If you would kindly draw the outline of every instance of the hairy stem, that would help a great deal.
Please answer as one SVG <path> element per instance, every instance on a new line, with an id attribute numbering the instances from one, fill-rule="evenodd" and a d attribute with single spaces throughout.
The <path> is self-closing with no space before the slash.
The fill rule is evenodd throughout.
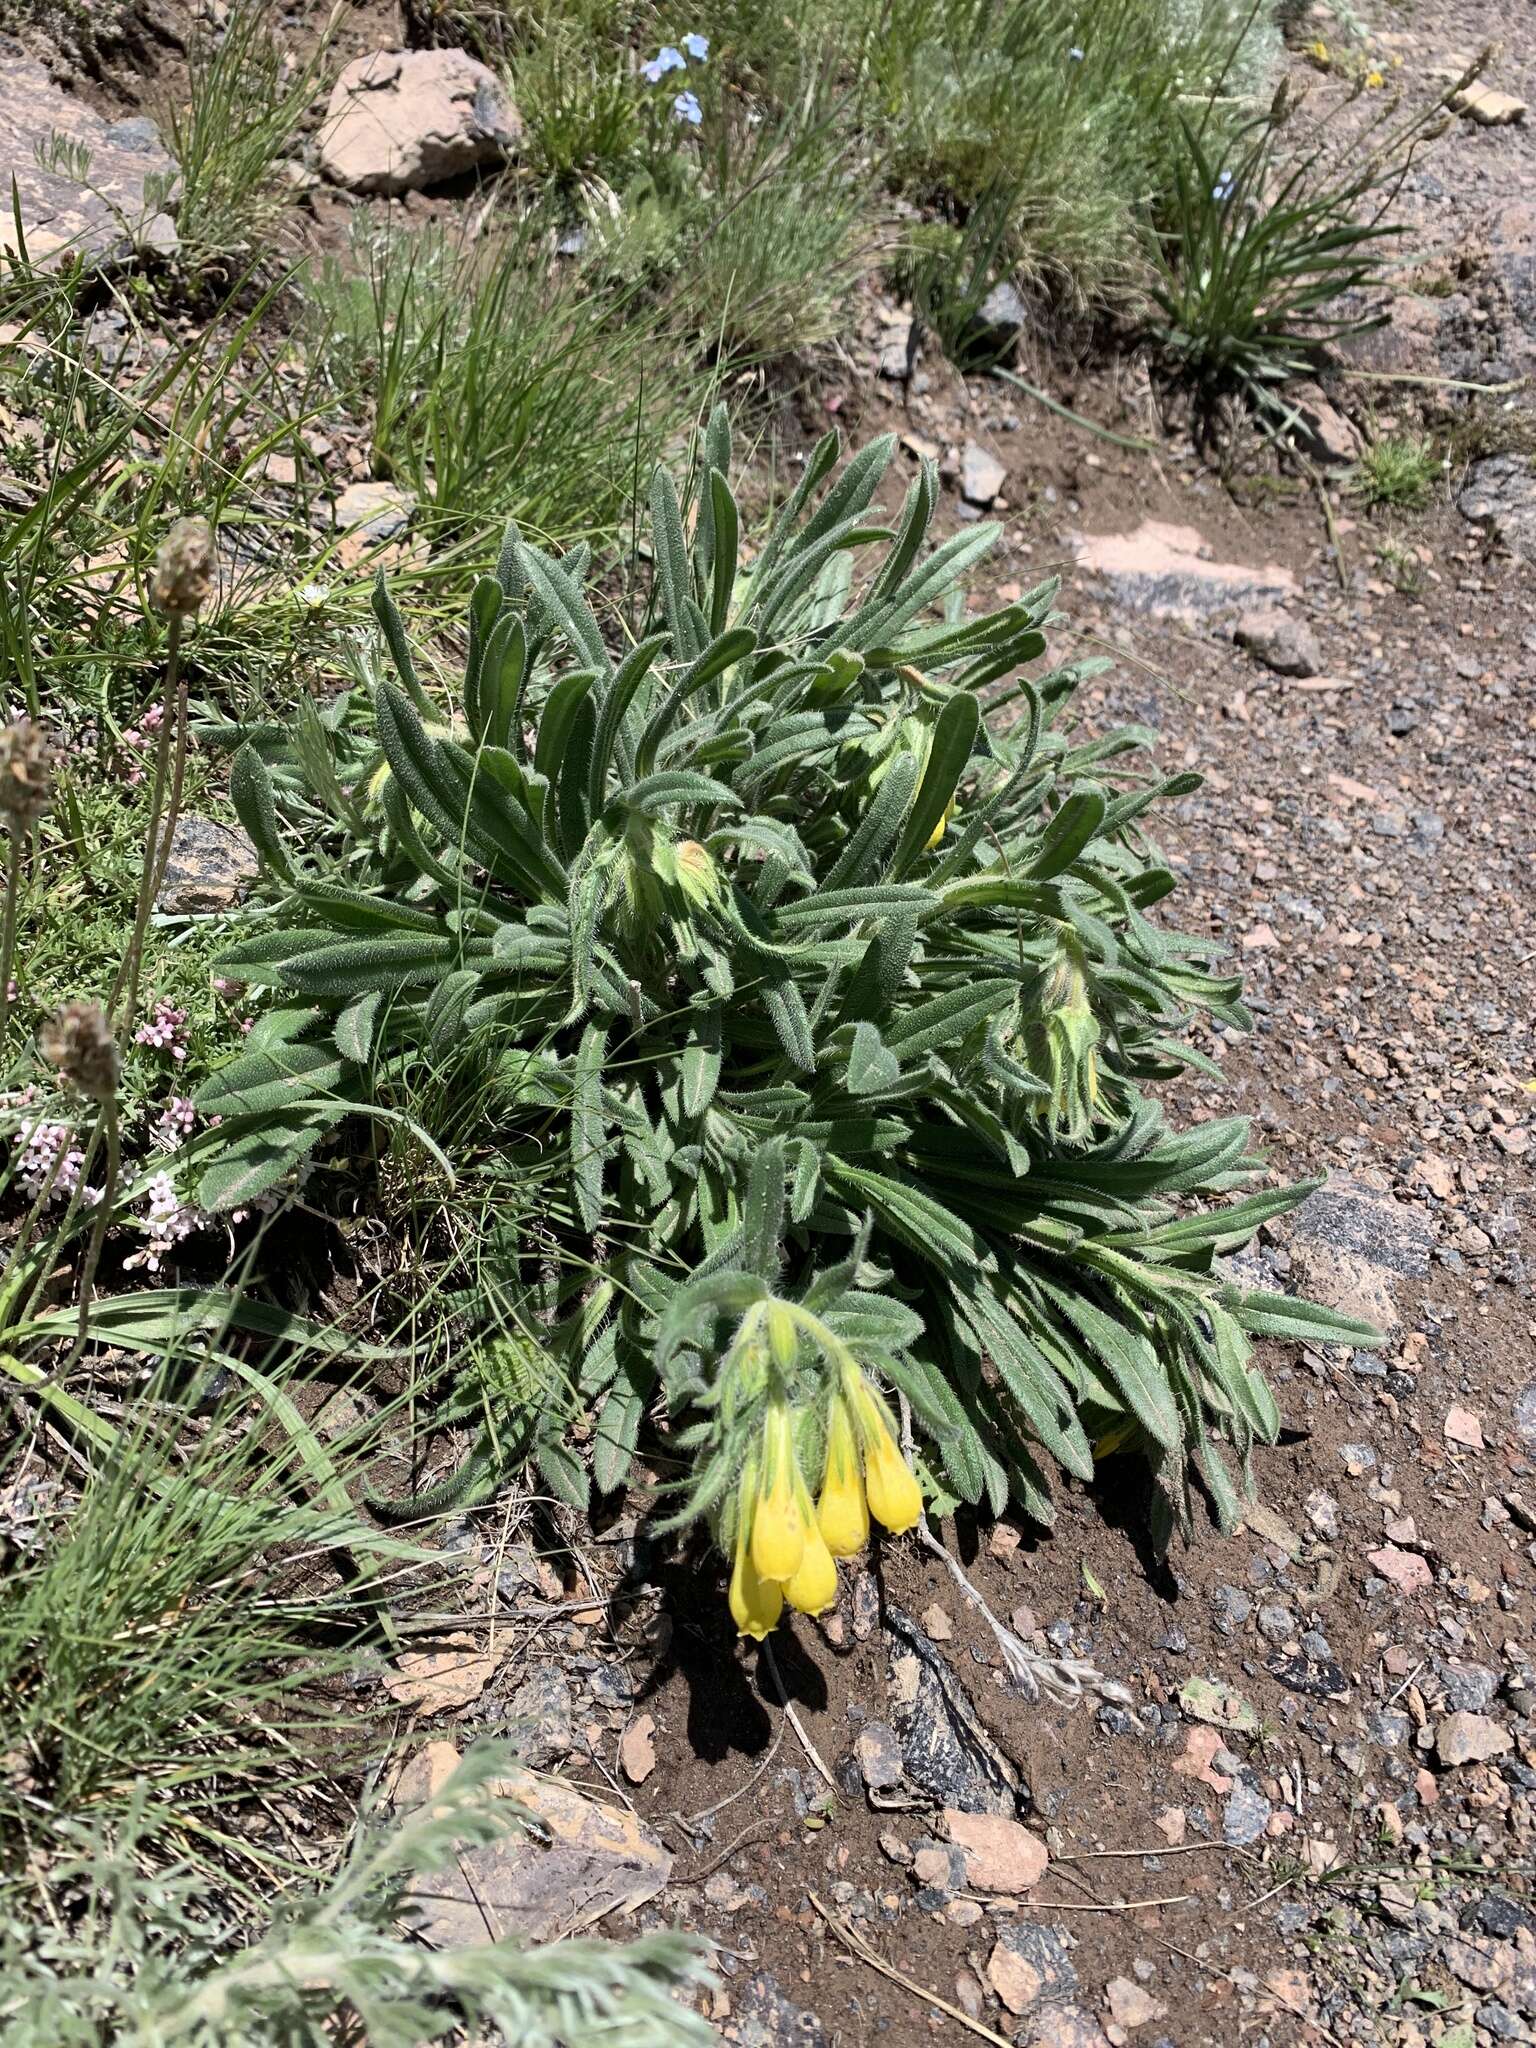
<path id="1" fill-rule="evenodd" d="M 167 671 L 152 790 L 146 859 L 140 878 L 130 942 L 106 1002 L 120 1043 L 127 1044 L 132 1038 L 145 936 L 161 870 L 161 834 L 172 749 L 173 725 L 180 725 L 176 708 L 185 704 L 185 688 L 179 683 L 182 618 L 173 614 L 169 627 Z M 177 735 L 178 794 L 181 762 L 184 757 L 184 734 Z M 170 850 L 167 836 L 166 859 Z"/>

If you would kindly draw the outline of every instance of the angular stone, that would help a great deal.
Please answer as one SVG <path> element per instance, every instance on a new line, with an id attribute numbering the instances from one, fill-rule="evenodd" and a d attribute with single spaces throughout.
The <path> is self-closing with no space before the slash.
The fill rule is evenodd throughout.
<path id="1" fill-rule="evenodd" d="M 1107 2038 L 1095 2020 L 1076 2007 L 1060 2006 L 1044 2009 L 1018 2037 L 1019 2048 L 1108 2048 Z"/>
<path id="2" fill-rule="evenodd" d="M 49 268 L 78 257 L 90 268 L 122 267 L 139 252 L 174 253 L 177 243 L 171 213 L 177 194 L 177 167 L 161 145 L 153 123 L 142 117 L 111 122 L 55 85 L 42 66 L 7 44 L 0 56 L 0 163 L 4 163 L 7 189 L 0 211 L 0 248 L 14 251 L 16 239 L 8 182 L 15 177 L 23 235 L 31 261 Z"/>
<path id="3" fill-rule="evenodd" d="M 178 818 L 156 908 L 164 915 L 210 914 L 228 910 L 240 902 L 262 870 L 255 847 L 242 829 L 190 813 Z"/>
<path id="4" fill-rule="evenodd" d="M 988 1960 L 987 1973 L 990 1984 L 1010 2013 L 1022 2014 L 1043 1999 L 1060 2000 L 1070 1997 L 1077 1989 L 1078 1977 L 1069 1955 L 1065 1934 L 1055 1928 L 1031 1922 L 1017 1922 L 1004 1926 Z"/>
<path id="5" fill-rule="evenodd" d="M 900 1784 L 904 1774 L 902 1749 L 893 1729 L 884 1721 L 871 1721 L 862 1728 L 855 1740 L 854 1751 L 865 1786 L 872 1792 L 888 1791 Z"/>
<path id="6" fill-rule="evenodd" d="M 1486 1761 L 1513 1748 L 1513 1739 L 1506 1729 L 1487 1716 L 1459 1710 L 1439 1721 L 1436 1730 L 1436 1750 L 1441 1764 L 1450 1767 Z"/>
<path id="7" fill-rule="evenodd" d="M 1318 387 L 1308 385 L 1286 392 L 1285 402 L 1293 416 L 1289 429 L 1292 443 L 1314 461 L 1325 466 L 1349 466 L 1358 461 L 1363 451 L 1362 437 L 1351 421 L 1330 403 Z"/>
<path id="8" fill-rule="evenodd" d="M 1486 529 L 1496 542 L 1526 561 L 1536 561 L 1536 465 L 1516 455 L 1494 455 L 1473 463 L 1457 500 L 1462 516 Z"/>
<path id="9" fill-rule="evenodd" d="M 1526 102 L 1480 82 L 1475 82 L 1451 95 L 1446 103 L 1453 112 L 1481 126 L 1492 127 L 1512 125 L 1523 121 L 1528 110 Z"/>
<path id="10" fill-rule="evenodd" d="M 674 1858 L 631 1812 L 587 1798 L 573 1787 L 515 1767 L 489 1789 L 517 1801 L 531 1816 L 537 1835 L 517 1827 L 490 1843 L 462 1849 L 451 1866 L 413 1879 L 411 1901 L 419 1931 L 437 1947 L 463 1947 L 513 1937 L 528 1943 L 553 1941 L 593 1924 L 614 1910 L 633 1911 L 657 1895 L 669 1877 Z M 431 1801 L 460 1759 L 452 1744 L 435 1741 L 413 1759 L 394 1790 L 394 1805 L 405 1810 Z"/>
<path id="11" fill-rule="evenodd" d="M 1331 1307 L 1390 1330 L 1399 1320 L 1392 1293 L 1397 1277 L 1419 1278 L 1428 1272 L 1434 1229 L 1421 1214 L 1394 1201 L 1389 1193 L 1349 1176 L 1336 1176 L 1306 1200 L 1289 1221 L 1298 1289 Z"/>
<path id="12" fill-rule="evenodd" d="M 501 164 L 520 139 L 520 121 L 493 72 L 461 50 L 376 52 L 347 64 L 337 79 L 318 138 L 320 168 L 331 181 L 351 191 L 392 195 L 422 189 L 482 167 Z"/>
<path id="13" fill-rule="evenodd" d="M 536 1666 L 513 1694 L 508 1707 L 508 1734 L 521 1761 L 534 1769 L 546 1769 L 563 1760 L 574 1747 L 572 1699 L 569 1684 L 562 1669 L 553 1663 Z"/>
<path id="14" fill-rule="evenodd" d="M 967 1693 L 936 1646 L 916 1622 L 892 1603 L 887 1604 L 886 1616 L 890 1637 L 890 1678 L 893 1722 L 901 1744 L 905 1776 L 939 1805 L 971 1813 L 999 1813 L 1012 1818 L 1017 1805 L 1018 1773 L 986 1732 Z"/>
<path id="15" fill-rule="evenodd" d="M 961 493 L 966 502 L 984 510 L 990 507 L 1003 490 L 1007 479 L 1006 467 L 995 455 L 974 441 L 967 441 L 963 448 L 961 462 Z"/>
<path id="16" fill-rule="evenodd" d="M 349 485 L 336 500 L 333 515 L 335 524 L 343 533 L 335 554 L 344 568 L 354 569 L 366 561 L 388 567 L 409 551 L 406 538 L 416 502 L 415 496 L 388 482 L 366 481 Z"/>
<path id="17" fill-rule="evenodd" d="M 1131 533 L 1073 537 L 1080 567 L 1109 581 L 1122 605 L 1151 618 L 1176 621 L 1193 626 L 1217 613 L 1240 606 L 1290 601 L 1300 594 L 1292 572 L 1274 563 L 1259 568 L 1204 559 L 1205 540 L 1197 529 L 1149 519 Z"/>
<path id="18" fill-rule="evenodd" d="M 1108 1981 L 1105 1994 L 1111 2018 L 1116 2026 L 1130 2031 L 1166 2017 L 1168 2008 L 1133 1979 L 1117 1976 Z"/>
<path id="19" fill-rule="evenodd" d="M 1301 678 L 1312 677 L 1321 673 L 1322 661 L 1320 648 L 1311 627 L 1278 608 L 1244 613 L 1234 629 L 1234 641 L 1276 674 Z"/>
<path id="20" fill-rule="evenodd" d="M 997 1814 L 974 1814 L 946 1808 L 944 1819 L 951 1841 L 963 1850 L 967 1882 L 977 1890 L 1009 1895 L 1024 1894 L 1040 1881 L 1050 1861 L 1045 1844 L 1016 1821 Z"/>

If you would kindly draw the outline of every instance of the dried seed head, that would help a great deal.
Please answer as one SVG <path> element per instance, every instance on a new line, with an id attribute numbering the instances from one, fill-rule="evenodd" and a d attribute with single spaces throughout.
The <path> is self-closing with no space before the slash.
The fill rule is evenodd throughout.
<path id="1" fill-rule="evenodd" d="M 51 797 L 55 751 L 46 729 L 24 716 L 0 728 L 0 811 L 15 834 L 26 830 L 48 809 Z"/>
<path id="2" fill-rule="evenodd" d="M 173 616 L 189 616 L 199 611 L 212 592 L 214 580 L 215 552 L 212 530 L 206 519 L 191 517 L 176 520 L 169 530 L 156 555 L 149 597 L 156 609 Z"/>
<path id="3" fill-rule="evenodd" d="M 103 1104 L 116 1096 L 121 1076 L 121 1060 L 107 1014 L 99 1003 L 78 1000 L 65 1004 L 43 1028 L 38 1041 L 45 1059 L 59 1070 L 64 1079 L 84 1094 Z"/>

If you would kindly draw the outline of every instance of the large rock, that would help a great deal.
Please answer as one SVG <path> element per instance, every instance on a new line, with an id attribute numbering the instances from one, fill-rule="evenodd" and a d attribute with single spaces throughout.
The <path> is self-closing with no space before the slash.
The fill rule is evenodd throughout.
<path id="1" fill-rule="evenodd" d="M 520 137 L 520 121 L 492 71 L 461 50 L 377 52 L 348 64 L 337 79 L 318 138 L 320 167 L 333 182 L 355 192 L 397 195 L 503 162 Z"/>
<path id="2" fill-rule="evenodd" d="M 1536 561 L 1536 470 L 1528 460 L 1512 455 L 1496 455 L 1473 463 L 1457 502 L 1464 518 L 1487 529 L 1493 539 L 1527 561 Z"/>
<path id="3" fill-rule="evenodd" d="M 529 1815 L 537 1833 L 516 1829 L 488 1843 L 461 1850 L 452 1865 L 414 1881 L 410 1899 L 417 1929 L 437 1947 L 466 1947 L 514 1936 L 528 1943 L 554 1941 L 591 1925 L 614 1910 L 632 1911 L 657 1895 L 669 1878 L 673 1860 L 659 1840 L 630 1812 L 589 1798 L 569 1785 L 515 1768 L 491 1787 L 499 1795 L 515 1798 Z M 392 1796 L 397 1810 L 430 1803 L 460 1761 L 451 1742 L 430 1743 L 404 1770 Z"/>
<path id="4" fill-rule="evenodd" d="M 255 847 L 243 830 L 190 812 L 178 817 L 156 908 L 165 915 L 205 915 L 229 910 L 239 903 L 260 873 L 260 862 Z"/>
<path id="5" fill-rule="evenodd" d="M 1400 1278 L 1421 1278 L 1428 1273 L 1435 1232 L 1421 1212 L 1396 1202 L 1390 1192 L 1350 1176 L 1338 1176 L 1312 1194 L 1289 1220 L 1292 1256 L 1300 1289 L 1333 1308 L 1391 1331 L 1399 1320 L 1394 1295 Z"/>
<path id="6" fill-rule="evenodd" d="M 1245 613 L 1233 628 L 1235 642 L 1276 674 L 1301 678 L 1313 677 L 1321 672 L 1321 654 L 1315 635 L 1306 623 L 1277 608 L 1268 608 Z"/>
<path id="7" fill-rule="evenodd" d="M 937 1805 L 972 1814 L 1015 1815 L 1021 1794 L 1018 1772 L 986 1731 L 965 1688 L 926 1632 L 906 1613 L 888 1601 L 886 1615 L 889 1634 L 891 1715 L 901 1747 L 905 1778 Z"/>
<path id="8" fill-rule="evenodd" d="M 1081 567 L 1106 579 L 1125 608 L 1154 618 L 1194 625 L 1214 614 L 1234 607 L 1284 603 L 1300 595 L 1292 572 L 1274 563 L 1260 568 L 1206 559 L 1206 543 L 1197 529 L 1149 519 L 1131 533 L 1075 537 L 1074 543 Z"/>
<path id="9" fill-rule="evenodd" d="M 17 239 L 8 184 L 15 178 L 23 236 L 32 262 L 52 267 L 77 257 L 90 268 L 120 268 L 142 253 L 173 255 L 178 244 L 171 212 L 176 197 L 177 167 L 161 145 L 153 123 L 142 118 L 110 122 L 56 86 L 41 65 L 20 54 L 0 51 L 0 156 L 7 188 L 0 209 L 0 247 L 14 251 Z"/>

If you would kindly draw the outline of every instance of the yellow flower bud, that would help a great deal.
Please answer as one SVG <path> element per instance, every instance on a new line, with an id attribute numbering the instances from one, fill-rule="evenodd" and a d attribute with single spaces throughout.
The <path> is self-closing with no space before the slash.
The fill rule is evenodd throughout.
<path id="1" fill-rule="evenodd" d="M 826 1459 L 817 1516 L 821 1536 L 833 1557 L 851 1557 L 863 1549 L 869 1538 L 869 1517 L 857 1447 L 848 1413 L 841 1400 L 834 1400 L 829 1419 Z"/>
<path id="2" fill-rule="evenodd" d="M 808 1531 L 801 1566 L 784 1588 L 784 1598 L 798 1611 L 813 1615 L 819 1614 L 835 1604 L 838 1596 L 837 1570 L 833 1557 L 814 1522 Z"/>
<path id="3" fill-rule="evenodd" d="M 866 1451 L 866 1488 L 870 1508 L 875 1517 L 892 1533 L 902 1533 L 917 1525 L 923 1510 L 921 1488 L 893 1441 L 885 1435 L 876 1446 Z"/>
<path id="4" fill-rule="evenodd" d="M 759 1578 L 781 1583 L 791 1580 L 800 1567 L 805 1549 L 806 1521 L 797 1495 L 792 1423 L 788 1407 L 780 1400 L 770 1404 L 764 1430 L 762 1454 L 762 1477 L 757 1488 L 750 1540 L 751 1560 Z"/>
<path id="5" fill-rule="evenodd" d="M 770 1349 L 775 1362 L 784 1373 L 793 1371 L 798 1354 L 799 1342 L 794 1316 L 787 1305 L 775 1299 L 766 1305 L 765 1323 Z"/>
<path id="6" fill-rule="evenodd" d="M 735 1562 L 729 1589 L 729 1609 L 740 1633 L 761 1640 L 776 1627 L 782 1613 L 783 1595 L 778 1584 L 762 1580 L 752 1565 L 747 1537 L 745 1517 L 743 1517 L 737 1542 Z"/>
<path id="7" fill-rule="evenodd" d="M 861 1379 L 856 1392 L 857 1413 L 863 1444 L 866 1494 L 870 1511 L 888 1530 L 899 1534 L 915 1526 L 923 1511 L 921 1488 L 905 1460 L 893 1434 L 883 1403 L 868 1382 Z"/>

